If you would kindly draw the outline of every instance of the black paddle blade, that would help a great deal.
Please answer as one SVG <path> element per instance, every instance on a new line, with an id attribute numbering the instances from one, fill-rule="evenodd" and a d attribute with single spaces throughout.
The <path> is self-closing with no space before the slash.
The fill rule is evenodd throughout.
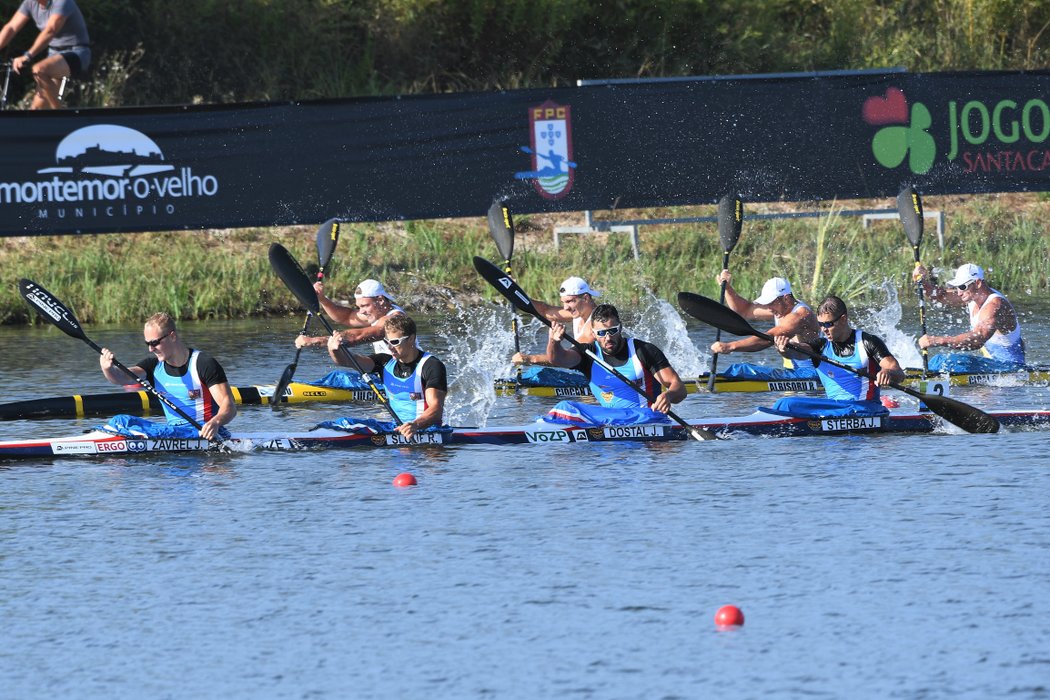
<path id="1" fill-rule="evenodd" d="M 476 255 L 473 259 L 474 266 L 480 275 L 518 309 L 534 316 L 546 325 L 550 327 L 550 322 L 538 312 L 528 295 L 504 272 L 487 260 Z"/>
<path id="2" fill-rule="evenodd" d="M 509 209 L 499 201 L 494 201 L 487 213 L 489 231 L 496 244 L 498 250 L 503 259 L 509 262 L 512 258 L 514 245 L 514 230 L 513 223 Z"/>
<path id="3" fill-rule="evenodd" d="M 920 392 L 913 392 L 917 397 L 921 399 L 932 412 L 966 431 L 970 433 L 986 434 L 997 433 L 1000 428 L 1000 423 L 995 417 L 984 412 L 977 408 L 951 398 L 933 394 L 924 394 Z M 905 393 L 913 394 L 912 390 Z"/>
<path id="4" fill-rule="evenodd" d="M 296 359 L 286 367 L 275 388 L 273 396 L 271 400 L 271 409 L 276 410 L 281 401 L 285 391 L 290 383 L 297 367 L 298 353 Z"/>
<path id="5" fill-rule="evenodd" d="M 318 261 L 320 269 L 319 275 L 323 276 L 323 272 L 330 262 L 333 255 L 339 238 L 341 222 L 333 217 L 321 225 L 318 230 L 316 236 L 318 257 Z"/>
<path id="6" fill-rule="evenodd" d="M 305 308 L 316 315 L 320 313 L 320 305 L 316 293 L 308 277 L 296 259 L 281 245 L 281 244 L 275 243 L 270 247 L 268 255 L 271 266 L 282 281 Z"/>
<path id="7" fill-rule="evenodd" d="M 738 241 L 741 232 L 743 215 L 743 203 L 738 195 L 727 195 L 720 200 L 718 207 L 718 220 L 719 238 L 724 251 L 728 252 L 732 251 Z"/>
<path id="8" fill-rule="evenodd" d="M 922 204 L 919 196 L 912 186 L 907 186 L 899 192 L 897 199 L 897 205 L 899 216 L 908 239 L 914 247 L 919 246 L 923 235 L 924 218 Z"/>
<path id="9" fill-rule="evenodd" d="M 770 336 L 754 328 L 742 317 L 731 309 L 712 299 L 694 293 L 680 292 L 678 296 L 678 302 L 680 306 L 687 314 L 716 328 L 734 335 L 743 336 L 752 335 L 769 340 Z"/>
<path id="10" fill-rule="evenodd" d="M 21 295 L 30 305 L 34 307 L 43 318 L 57 327 L 68 335 L 83 340 L 88 340 L 73 312 L 66 307 L 45 289 L 33 281 L 24 278 L 19 281 L 19 290 Z"/>

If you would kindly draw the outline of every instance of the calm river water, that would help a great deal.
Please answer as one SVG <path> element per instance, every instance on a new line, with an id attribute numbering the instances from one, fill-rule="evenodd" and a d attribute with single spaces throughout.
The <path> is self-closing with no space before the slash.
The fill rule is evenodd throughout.
<path id="1" fill-rule="evenodd" d="M 702 444 L 468 447 L 439 451 L 232 455 L 53 460 L 0 464 L 0 696 L 7 698 L 701 698 L 1046 698 L 1050 684 L 1050 441 L 1046 432 L 973 436 L 947 433 L 933 436 L 742 439 Z M 455 381 L 449 411 L 454 424 L 524 422 L 549 409 L 550 399 L 496 399 L 485 389 L 513 351 L 506 310 L 429 318 L 423 343 L 446 357 Z M 91 348 L 50 328 L 1 330 L 0 382 L 5 400 L 108 391 Z M 291 341 L 302 319 L 186 325 L 183 336 L 221 358 L 234 384 L 273 383 L 294 354 Z M 635 334 L 664 344 L 685 375 L 705 368 L 713 330 L 688 322 L 689 343 L 669 341 L 682 321 L 668 305 L 656 302 L 631 324 Z M 281 410 L 245 406 L 233 427 L 243 430 L 294 430 L 337 415 L 369 413 L 365 407 L 318 406 Z M 959 389 L 955 396 L 983 407 L 1050 406 L 1050 388 Z M 745 414 L 769 396 L 693 395 L 677 411 L 684 416 Z M 916 313 L 892 305 L 888 314 L 861 316 L 906 359 Z M 92 328 L 86 332 L 129 365 L 145 355 L 139 327 Z M 101 421 L 89 419 L 2 423 L 2 438 L 73 434 Z M 1049 309 L 1029 304 L 1023 316 L 1033 362 L 1050 362 Z M 727 602 L 745 611 L 745 627 L 719 632 L 712 615 Z M 305 351 L 296 378 L 317 379 L 331 368 L 322 353 Z M 417 488 L 394 489 L 391 478 L 407 470 L 418 476 Z M 931 330 L 948 330 L 946 317 L 931 312 Z M 537 348 L 543 334 L 534 323 L 527 329 Z"/>

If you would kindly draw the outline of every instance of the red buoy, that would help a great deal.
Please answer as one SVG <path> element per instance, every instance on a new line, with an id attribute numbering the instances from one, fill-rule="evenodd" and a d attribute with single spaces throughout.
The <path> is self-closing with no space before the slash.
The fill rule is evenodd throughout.
<path id="1" fill-rule="evenodd" d="M 890 409 L 896 408 L 900 408 L 900 403 L 894 397 L 885 395 L 881 395 L 880 400 L 883 406 Z"/>
<path id="2" fill-rule="evenodd" d="M 716 613 L 714 619 L 716 625 L 720 627 L 725 627 L 742 626 L 744 623 L 744 616 L 741 610 L 735 606 L 731 605 L 723 605 Z"/>
<path id="3" fill-rule="evenodd" d="M 394 479 L 392 484 L 396 487 L 408 487 L 417 485 L 417 479 L 410 473 L 399 473 Z"/>

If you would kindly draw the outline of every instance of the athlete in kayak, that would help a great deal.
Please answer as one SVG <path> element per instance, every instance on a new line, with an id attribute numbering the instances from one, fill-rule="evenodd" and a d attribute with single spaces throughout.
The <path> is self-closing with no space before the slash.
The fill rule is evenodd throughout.
<path id="1" fill-rule="evenodd" d="M 945 336 L 925 335 L 919 338 L 919 346 L 924 349 L 932 347 L 945 347 L 957 350 L 980 350 L 983 356 L 998 361 L 1021 365 L 1025 364 L 1025 346 L 1018 317 L 1012 305 L 1002 293 L 994 289 L 986 282 L 984 270 L 975 264 L 969 263 L 960 266 L 945 287 L 934 286 L 927 268 L 920 265 L 915 268 L 914 277 L 921 281 L 926 292 L 932 300 L 951 306 L 966 306 L 969 314 L 970 330 L 956 335 Z"/>
<path id="2" fill-rule="evenodd" d="M 404 310 L 396 304 L 379 281 L 372 279 L 366 279 L 357 286 L 354 293 L 356 308 L 340 304 L 325 296 L 323 283 L 319 281 L 313 285 L 320 303 L 326 314 L 334 321 L 349 328 L 338 333 L 339 340 L 350 345 L 373 342 L 373 352 L 380 353 L 386 352 L 386 347 L 383 342 L 384 328 L 387 321 L 397 315 L 404 315 Z M 296 347 L 312 346 L 323 347 L 328 344 L 330 336 L 312 336 L 298 335 L 295 341 Z"/>
<path id="3" fill-rule="evenodd" d="M 131 377 L 114 365 L 114 353 L 103 347 L 99 358 L 102 372 L 111 383 L 119 385 L 132 385 L 144 377 L 161 393 L 165 394 L 188 415 L 201 424 L 200 437 L 210 441 L 225 435 L 224 427 L 237 415 L 236 404 L 223 368 L 211 355 L 187 346 L 179 336 L 174 319 L 168 313 L 157 313 L 148 318 L 144 326 L 144 342 L 152 354 L 128 369 L 137 376 Z M 169 426 L 190 428 L 184 418 L 162 403 Z"/>
<path id="4" fill-rule="evenodd" d="M 584 346 L 607 364 L 643 387 L 655 399 L 652 403 L 587 355 L 561 345 L 566 330 L 560 323 L 551 325 L 546 353 L 554 366 L 579 370 L 588 378 L 591 392 L 602 406 L 616 408 L 648 407 L 665 414 L 671 410 L 671 406 L 685 399 L 686 391 L 683 382 L 662 351 L 656 346 L 643 340 L 626 337 L 617 309 L 612 304 L 601 304 L 594 309 L 591 320 L 595 341 Z"/>
<path id="5" fill-rule="evenodd" d="M 430 426 L 442 426 L 444 404 L 448 389 L 446 368 L 440 359 L 420 349 L 416 343 L 417 328 L 413 319 L 402 313 L 388 317 L 384 327 L 383 343 L 388 350 L 367 355 L 353 355 L 366 374 L 381 368 L 386 395 L 392 409 L 403 422 L 395 429 L 407 439 Z M 336 333 L 329 337 L 328 350 L 333 360 L 339 365 L 352 366 L 352 362 L 344 355 L 342 338 Z"/>
<path id="6" fill-rule="evenodd" d="M 905 379 L 904 372 L 881 338 L 851 326 L 845 301 L 836 296 L 828 296 L 819 305 L 816 317 L 823 337 L 805 345 L 818 355 L 813 360 L 819 378 L 825 390 L 826 399 L 811 397 L 788 397 L 775 402 L 774 411 L 798 415 L 826 416 L 831 415 L 881 415 L 887 412 L 880 400 L 880 387 Z M 775 347 L 783 354 L 791 353 L 788 336 L 775 336 Z M 821 356 L 855 368 L 862 376 L 821 361 Z"/>

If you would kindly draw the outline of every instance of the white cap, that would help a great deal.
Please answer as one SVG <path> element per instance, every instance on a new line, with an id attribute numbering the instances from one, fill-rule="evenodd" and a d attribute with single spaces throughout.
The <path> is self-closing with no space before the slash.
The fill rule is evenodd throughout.
<path id="1" fill-rule="evenodd" d="M 387 299 L 394 300 L 387 293 L 384 287 L 379 281 L 372 279 L 366 279 L 357 287 L 354 294 L 355 298 L 378 297 L 386 297 Z"/>
<path id="2" fill-rule="evenodd" d="M 975 280 L 984 280 L 984 272 L 982 268 L 972 263 L 967 263 L 958 267 L 953 278 L 947 283 L 949 286 L 960 287 L 969 283 Z"/>
<path id="3" fill-rule="evenodd" d="M 589 294 L 593 297 L 601 297 L 600 293 L 590 288 L 587 282 L 579 277 L 574 276 L 566 279 L 561 285 L 559 289 L 560 295 L 567 296 L 573 296 L 585 294 Z"/>
<path id="4" fill-rule="evenodd" d="M 766 281 L 758 298 L 754 299 L 754 303 L 761 304 L 770 304 L 778 298 L 784 295 L 793 293 L 789 282 L 786 278 L 778 277 L 774 277 Z"/>

